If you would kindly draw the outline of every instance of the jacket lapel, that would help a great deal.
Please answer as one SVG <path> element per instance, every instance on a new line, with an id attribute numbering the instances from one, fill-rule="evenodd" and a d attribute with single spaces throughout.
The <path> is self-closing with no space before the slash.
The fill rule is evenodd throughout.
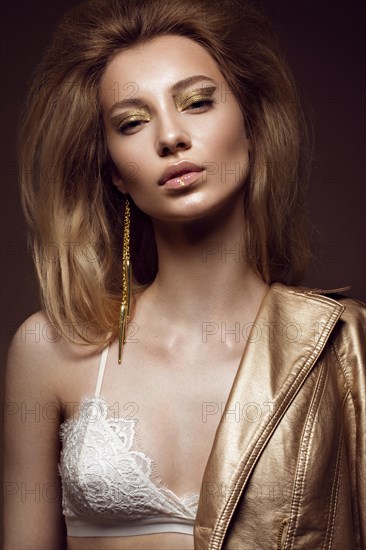
<path id="1" fill-rule="evenodd" d="M 269 289 L 263 300 L 250 334 L 216 434 L 203 478 L 194 534 L 196 549 L 207 549 L 209 540 L 211 549 L 220 549 L 230 519 L 251 472 L 273 431 L 297 393 L 319 356 L 344 307 L 334 300 L 325 296 L 274 283 Z"/>

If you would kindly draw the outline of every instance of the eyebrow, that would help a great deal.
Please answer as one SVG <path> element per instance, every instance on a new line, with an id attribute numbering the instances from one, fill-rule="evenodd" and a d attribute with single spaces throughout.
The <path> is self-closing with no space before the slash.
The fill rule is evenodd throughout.
<path id="1" fill-rule="evenodd" d="M 177 82 L 170 87 L 170 91 L 174 94 L 178 93 L 189 86 L 194 84 L 199 81 L 206 80 L 218 85 L 216 81 L 212 78 L 205 75 L 194 75 L 181 80 Z M 147 108 L 147 106 L 144 100 L 140 98 L 126 98 L 126 99 L 115 102 L 108 111 L 108 115 L 111 115 L 114 110 L 118 108 L 135 106 Z"/>

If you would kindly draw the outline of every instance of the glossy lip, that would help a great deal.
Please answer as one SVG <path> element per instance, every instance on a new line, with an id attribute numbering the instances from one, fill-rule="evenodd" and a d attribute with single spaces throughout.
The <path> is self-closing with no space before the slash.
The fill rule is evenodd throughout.
<path id="1" fill-rule="evenodd" d="M 193 172 L 202 172 L 203 168 L 193 163 L 188 161 L 182 160 L 177 163 L 169 165 L 167 167 L 162 174 L 158 182 L 159 185 L 164 185 L 167 181 L 181 176 L 188 173 Z"/>
<path id="2" fill-rule="evenodd" d="M 199 172 L 190 172 L 186 173 L 179 177 L 169 179 L 164 183 L 164 188 L 171 190 L 178 191 L 184 190 L 190 187 L 200 178 L 203 171 Z"/>

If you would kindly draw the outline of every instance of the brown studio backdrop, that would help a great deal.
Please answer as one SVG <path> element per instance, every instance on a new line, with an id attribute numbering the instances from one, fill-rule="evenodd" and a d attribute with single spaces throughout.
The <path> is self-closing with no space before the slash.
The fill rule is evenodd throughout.
<path id="1" fill-rule="evenodd" d="M 274 25 L 300 88 L 305 109 L 314 131 L 314 161 L 308 200 L 310 215 L 314 231 L 312 238 L 315 263 L 303 283 L 310 286 L 329 288 L 352 285 L 348 295 L 366 301 L 366 265 L 365 242 L 366 231 L 365 146 L 365 73 L 363 67 L 365 12 L 365 5 L 362 1 L 310 0 L 257 0 L 252 3 L 262 8 Z M 2 70 L 1 75 L 1 222 L 1 364 L 4 365 L 7 347 L 12 336 L 19 324 L 40 307 L 32 259 L 27 251 L 25 226 L 20 206 L 17 178 L 15 143 L 19 108 L 30 80 L 31 73 L 39 60 L 61 15 L 76 3 L 70 0 L 6 0 L 1 7 Z"/>

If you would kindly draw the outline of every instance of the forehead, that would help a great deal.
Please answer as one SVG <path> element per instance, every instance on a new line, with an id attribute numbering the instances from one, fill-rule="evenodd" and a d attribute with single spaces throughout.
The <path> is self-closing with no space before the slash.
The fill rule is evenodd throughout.
<path id="1" fill-rule="evenodd" d="M 125 99 L 136 91 L 146 92 L 158 94 L 167 89 L 176 82 L 197 74 L 203 74 L 209 76 L 219 82 L 223 82 L 224 78 L 216 62 L 205 48 L 190 38 L 172 35 L 165 35 L 153 39 L 143 44 L 116 53 L 107 65 L 101 81 L 101 96 L 102 104 L 106 105 L 113 101 Z"/>

